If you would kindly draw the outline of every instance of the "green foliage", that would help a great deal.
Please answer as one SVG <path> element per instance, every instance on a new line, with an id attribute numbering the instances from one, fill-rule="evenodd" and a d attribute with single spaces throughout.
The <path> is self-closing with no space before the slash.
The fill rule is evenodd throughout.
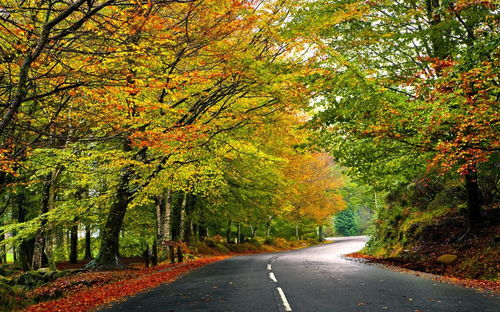
<path id="1" fill-rule="evenodd" d="M 375 206 L 375 201 L 376 193 L 369 188 L 349 181 L 347 181 L 341 189 L 341 193 L 347 204 L 347 209 L 340 212 L 335 215 L 333 224 L 337 233 L 345 236 L 362 235 L 366 235 L 373 220 L 373 213 Z"/>
<path id="2" fill-rule="evenodd" d="M 353 208 L 349 208 L 342 211 L 335 215 L 334 222 L 335 228 L 338 233 L 344 236 L 353 236 L 359 234 L 359 221 L 356 213 Z"/>

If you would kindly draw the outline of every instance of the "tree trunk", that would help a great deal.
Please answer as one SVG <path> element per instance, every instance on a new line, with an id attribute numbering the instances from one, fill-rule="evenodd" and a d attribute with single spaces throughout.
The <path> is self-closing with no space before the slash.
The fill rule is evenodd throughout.
<path id="1" fill-rule="evenodd" d="M 266 223 L 266 239 L 270 237 L 271 225 L 271 223 L 273 219 L 272 215 L 271 217 L 270 215 Z"/>
<path id="2" fill-rule="evenodd" d="M 467 226 L 469 231 L 473 231 L 477 229 L 477 225 L 481 222 L 481 211 L 480 194 L 480 190 L 478 185 L 476 169 L 475 167 L 469 169 L 469 173 L 465 175 L 465 184 L 467 195 Z"/>
<path id="3" fill-rule="evenodd" d="M 183 262 L 183 254 L 181 246 L 177 246 L 177 250 L 178 262 L 181 263 Z"/>
<path id="4" fill-rule="evenodd" d="M 240 244 L 241 242 L 241 224 L 242 223 L 238 222 L 237 227 L 237 244 Z"/>
<path id="5" fill-rule="evenodd" d="M 0 246 L 0 263 L 5 263 L 7 262 L 6 257 L 6 247 L 4 244 L 1 248 Z M 0 243 L 5 240 L 5 234 L 3 231 L 0 235 Z M 3 226 L 3 224 L 4 223 L 0 222 L 0 226 Z"/>
<path id="6" fill-rule="evenodd" d="M 87 225 L 85 228 L 85 254 L 84 259 L 90 260 L 91 259 L 92 259 L 91 240 L 91 232 L 90 225 Z"/>
<path id="7" fill-rule="evenodd" d="M 170 263 L 175 263 L 175 251 L 174 246 L 169 245 L 168 247 Z"/>
<path id="8" fill-rule="evenodd" d="M 73 222 L 75 222 L 74 223 L 71 228 L 70 235 L 70 253 L 69 262 L 75 264 L 78 262 L 78 222 L 76 217 Z"/>
<path id="9" fill-rule="evenodd" d="M 129 181 L 132 173 L 131 169 L 128 167 L 123 170 L 120 178 L 120 182 L 118 186 L 115 201 L 111 206 L 104 228 L 102 229 L 101 244 L 99 251 L 98 256 L 85 267 L 88 269 L 123 269 L 124 266 L 119 259 L 119 243 L 120 233 L 127 208 L 131 198 L 131 194 L 128 189 L 129 185 Z"/>
<path id="10" fill-rule="evenodd" d="M 145 261 L 145 266 L 147 269 L 150 265 L 150 253 L 149 246 L 150 245 L 146 244 L 146 248 L 143 253 L 144 263 Z"/>
<path id="11" fill-rule="evenodd" d="M 251 233 L 251 237 L 252 239 L 255 238 L 256 233 L 257 229 L 257 226 L 250 225 Z"/>
<path id="12" fill-rule="evenodd" d="M 49 202 L 51 179 L 53 174 L 51 173 L 46 176 L 43 188 L 42 195 L 41 213 L 42 217 L 39 230 L 37 232 L 34 242 L 34 246 L 31 269 L 36 270 L 42 267 L 42 260 L 44 249 L 46 225 L 47 221 L 45 215 L 49 210 Z"/>
<path id="13" fill-rule="evenodd" d="M 158 265 L 158 252 L 157 239 L 155 238 L 153 242 L 152 249 L 151 262 L 152 266 L 154 266 Z"/>
<path id="14" fill-rule="evenodd" d="M 33 251 L 34 239 L 27 239 L 23 240 L 19 246 L 18 252 L 18 256 L 16 260 L 18 260 L 22 270 L 26 271 L 30 270 L 32 262 L 33 255 Z M 25 207 L 26 201 L 25 195 L 21 190 L 16 196 L 16 203 L 18 210 L 17 212 L 18 222 L 22 223 L 26 221 L 26 211 Z"/>
<path id="15" fill-rule="evenodd" d="M 184 241 L 186 241 L 186 228 L 185 230 L 186 224 L 186 210 L 187 196 L 187 192 L 184 192 L 183 195 L 182 203 L 180 209 L 179 231 L 179 240 Z"/>
<path id="16" fill-rule="evenodd" d="M 166 192 L 166 196 L 164 200 L 164 201 L 163 224 L 162 237 L 164 241 L 167 241 L 172 240 L 171 217 L 172 210 L 171 207 L 172 197 L 170 188 L 168 188 Z"/>
<path id="17" fill-rule="evenodd" d="M 227 243 L 231 243 L 232 239 L 232 230 L 231 232 L 232 221 L 228 221 L 227 226 L 226 235 L 226 239 Z"/>
<path id="18" fill-rule="evenodd" d="M 163 226 L 162 222 L 163 220 L 162 215 L 162 211 L 163 203 L 164 199 L 162 195 L 155 197 L 156 217 L 156 237 L 154 240 L 153 249 L 153 253 L 157 258 L 159 254 L 158 251 L 158 246 L 157 242 L 162 240 L 163 232 Z M 162 246 L 161 243 L 160 246 Z"/>
<path id="19" fill-rule="evenodd" d="M 299 240 L 299 224 L 300 223 L 296 222 L 295 230 L 295 234 L 296 240 Z"/>
<path id="20" fill-rule="evenodd" d="M 40 228 L 35 237 L 33 254 L 32 263 L 32 269 L 36 270 L 37 269 L 43 267 L 43 262 L 45 242 L 47 221 L 46 217 L 44 215 L 54 208 L 54 204 L 56 187 L 56 183 L 60 174 L 62 170 L 62 167 L 58 166 L 55 170 L 48 174 L 45 180 L 42 194 L 41 213 L 42 217 L 41 221 Z"/>
<path id="21" fill-rule="evenodd" d="M 162 208 L 164 199 L 163 196 L 160 195 L 155 198 L 156 216 L 156 226 L 157 224 L 156 232 L 158 239 L 161 239 L 163 230 L 163 226 L 162 221 L 163 221 L 162 216 Z"/>
<path id="22" fill-rule="evenodd" d="M 324 240 L 323 226 L 321 224 L 319 227 L 318 240 L 319 242 L 323 242 Z"/>

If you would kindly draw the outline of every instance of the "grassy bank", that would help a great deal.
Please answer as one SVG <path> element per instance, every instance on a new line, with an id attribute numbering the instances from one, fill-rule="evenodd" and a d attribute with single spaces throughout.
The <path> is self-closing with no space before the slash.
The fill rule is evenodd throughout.
<path id="1" fill-rule="evenodd" d="M 475 231 L 469 232 L 464 224 L 464 217 L 456 210 L 443 208 L 443 209 L 426 212 L 407 211 L 390 220 L 387 224 L 379 224 L 374 234 L 364 250 L 360 253 L 354 253 L 349 256 L 417 271 L 440 275 L 450 281 L 473 287 L 500 291 L 499 277 L 500 273 L 500 209 L 496 208 L 486 209 L 483 213 L 484 222 Z"/>

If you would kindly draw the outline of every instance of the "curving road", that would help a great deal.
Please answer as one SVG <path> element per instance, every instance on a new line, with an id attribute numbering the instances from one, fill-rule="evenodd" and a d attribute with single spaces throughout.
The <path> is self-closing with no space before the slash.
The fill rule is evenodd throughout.
<path id="1" fill-rule="evenodd" d="M 235 257 L 200 268 L 169 284 L 164 284 L 157 288 L 130 298 L 126 301 L 100 310 L 109 312 L 128 311 L 164 312 L 215 311 L 247 311 L 252 312 L 297 311 L 305 312 L 324 311 L 332 312 L 369 311 L 436 312 L 440 311 L 467 312 L 500 312 L 500 299 L 496 296 L 407 274 L 386 270 L 375 266 L 342 259 L 341 255 L 359 250 L 366 241 L 366 237 L 351 237 L 349 238 L 334 238 L 334 243 L 297 250 L 277 253 Z"/>

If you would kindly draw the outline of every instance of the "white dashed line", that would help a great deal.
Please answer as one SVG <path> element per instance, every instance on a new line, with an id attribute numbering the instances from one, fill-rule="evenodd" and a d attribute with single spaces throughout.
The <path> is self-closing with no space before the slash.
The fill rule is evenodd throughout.
<path id="1" fill-rule="evenodd" d="M 271 264 L 267 264 L 267 269 L 270 270 L 271 270 Z"/>
<path id="2" fill-rule="evenodd" d="M 280 287 L 277 287 L 277 289 L 282 301 L 285 308 L 285 311 L 292 311 L 291 307 L 283 291 Z"/>
<path id="3" fill-rule="evenodd" d="M 277 282 L 277 280 L 274 274 L 274 273 L 271 272 L 269 275 L 270 279 L 274 281 L 275 282 Z"/>

